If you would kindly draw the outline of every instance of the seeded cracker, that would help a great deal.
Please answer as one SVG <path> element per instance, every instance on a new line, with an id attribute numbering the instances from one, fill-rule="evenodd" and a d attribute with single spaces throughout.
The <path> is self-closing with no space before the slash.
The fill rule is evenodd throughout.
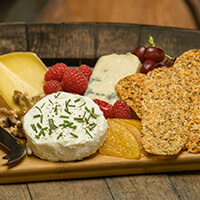
<path id="1" fill-rule="evenodd" d="M 119 81 L 118 82 L 115 87 L 121 99 L 126 101 L 127 103 L 137 115 L 140 119 L 142 116 L 142 103 L 141 105 L 142 99 L 142 94 L 143 82 L 146 76 L 146 75 L 141 73 L 137 73 L 132 75 L 127 76 Z"/>
<path id="2" fill-rule="evenodd" d="M 193 153 L 199 153 L 200 151 L 200 71 L 198 70 L 189 70 L 192 72 L 189 74 L 185 74 L 184 72 L 184 77 L 190 87 L 188 87 L 191 95 L 191 100 L 190 109 L 189 111 L 190 115 L 188 121 L 189 126 L 188 124 L 189 131 L 187 140 L 186 145 L 188 152 Z"/>
<path id="3" fill-rule="evenodd" d="M 166 156 L 178 154 L 184 147 L 186 142 L 188 130 L 188 126 L 187 121 L 189 117 L 189 107 L 191 99 L 190 95 L 187 91 L 187 86 L 183 78 L 182 71 L 178 69 L 172 68 L 158 68 L 147 74 L 147 76 L 144 82 L 142 108 L 143 106 L 142 127 L 142 138 L 141 140 L 144 150 L 151 154 L 158 155 L 162 155 Z"/>
<path id="4" fill-rule="evenodd" d="M 180 56 L 178 57 L 173 65 L 174 69 L 175 68 L 187 69 L 200 70 L 200 50 L 195 49 L 191 49 L 191 50 L 185 52 Z"/>
<path id="5" fill-rule="evenodd" d="M 198 96 L 193 102 L 192 106 L 191 104 L 191 110 L 190 108 L 191 114 L 189 122 L 189 130 L 190 130 L 188 134 L 188 138 L 186 143 L 186 147 L 190 153 L 199 153 L 200 151 L 200 100 Z"/>
<path id="6" fill-rule="evenodd" d="M 189 113 L 190 111 L 190 117 L 188 120 L 188 127 L 189 131 L 187 141 L 185 146 L 188 152 L 193 153 L 199 153 L 200 151 L 200 50 L 193 49 L 184 53 L 180 56 L 179 56 L 172 67 L 182 69 L 183 77 L 184 75 L 185 82 L 187 82 L 187 86 L 188 91 L 191 95 L 191 99 L 190 108 Z M 184 70 L 186 69 L 192 69 L 190 70 Z"/>

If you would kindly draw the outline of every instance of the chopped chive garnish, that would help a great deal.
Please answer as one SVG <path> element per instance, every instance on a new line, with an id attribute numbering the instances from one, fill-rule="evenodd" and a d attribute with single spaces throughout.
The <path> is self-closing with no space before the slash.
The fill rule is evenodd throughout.
<path id="1" fill-rule="evenodd" d="M 71 113 L 69 110 L 65 109 L 64 111 L 68 113 L 68 114 L 72 114 Z"/>
<path id="2" fill-rule="evenodd" d="M 71 100 L 70 98 L 68 101 L 68 105 Z"/>
<path id="3" fill-rule="evenodd" d="M 78 117 L 75 117 L 74 120 L 83 120 L 83 118 L 79 117 L 81 118 Z"/>
<path id="4" fill-rule="evenodd" d="M 41 129 L 43 127 L 38 123 L 37 122 L 37 127 Z"/>
<path id="5" fill-rule="evenodd" d="M 75 121 L 83 121 L 84 122 L 83 118 L 74 118 Z"/>
<path id="6" fill-rule="evenodd" d="M 31 124 L 32 129 L 37 133 L 37 129 L 35 125 L 36 124 Z"/>
<path id="7" fill-rule="evenodd" d="M 90 125 L 89 130 L 91 131 L 95 128 L 97 124 L 94 123 Z"/>
<path id="8" fill-rule="evenodd" d="M 40 118 L 40 123 L 43 123 L 43 115 L 41 115 Z"/>
<path id="9" fill-rule="evenodd" d="M 61 126 L 65 127 L 66 124 L 64 123 L 58 125 Z"/>
<path id="10" fill-rule="evenodd" d="M 70 98 L 67 102 L 66 100 L 65 103 L 66 109 L 67 107 L 68 106 L 70 101 L 72 100 Z"/>
<path id="11" fill-rule="evenodd" d="M 85 121 L 82 119 L 78 120 L 75 120 L 79 123 L 83 123 Z"/>
<path id="12" fill-rule="evenodd" d="M 75 125 L 73 126 L 72 126 L 69 128 L 75 129 L 78 127 Z"/>
<path id="13" fill-rule="evenodd" d="M 58 109 L 56 104 L 54 111 L 56 114 L 57 116 L 58 113 Z"/>
<path id="14" fill-rule="evenodd" d="M 93 114 L 95 110 L 93 106 L 92 108 L 92 112 Z"/>
<path id="15" fill-rule="evenodd" d="M 41 113 L 42 113 L 41 109 L 37 106 L 34 107 L 37 108 L 40 112 Z"/>
<path id="16" fill-rule="evenodd" d="M 61 89 L 61 88 L 60 86 L 57 91 L 58 93 Z"/>
<path id="17" fill-rule="evenodd" d="M 62 135 L 62 133 L 60 133 L 57 138 L 57 141 Z"/>
<path id="18" fill-rule="evenodd" d="M 67 105 L 70 107 L 77 107 L 74 105 Z"/>
<path id="19" fill-rule="evenodd" d="M 66 120 L 63 121 L 66 123 L 70 123 L 70 121 Z"/>
<path id="20" fill-rule="evenodd" d="M 89 121 L 86 117 L 85 120 L 86 124 L 89 124 Z"/>
<path id="21" fill-rule="evenodd" d="M 36 115 L 34 115 L 33 118 L 41 117 L 40 116 L 40 114 Z"/>
<path id="22" fill-rule="evenodd" d="M 90 111 L 85 105 L 85 109 L 87 112 L 91 112 Z"/>
<path id="23" fill-rule="evenodd" d="M 95 119 L 97 119 L 97 117 L 91 113 L 89 114 Z"/>
<path id="24" fill-rule="evenodd" d="M 56 129 L 57 127 L 54 123 L 53 119 L 49 119 L 48 122 L 51 129 Z"/>
<path id="25" fill-rule="evenodd" d="M 81 107 L 83 106 L 87 103 L 85 101 L 82 105 L 79 106 Z"/>
<path id="26" fill-rule="evenodd" d="M 80 100 L 81 99 L 77 99 L 73 101 L 76 103 L 80 101 Z"/>
<path id="27" fill-rule="evenodd" d="M 86 112 L 84 112 L 83 119 L 85 118 Z"/>
<path id="28" fill-rule="evenodd" d="M 63 124 L 63 128 L 69 127 L 68 124 Z"/>
<path id="29" fill-rule="evenodd" d="M 91 113 L 87 119 L 87 124 L 88 124 L 91 116 Z"/>
<path id="30" fill-rule="evenodd" d="M 66 127 L 76 129 L 78 127 L 75 125 L 73 125 L 73 122 L 65 121 L 65 123 L 59 124 L 59 126 L 63 126 L 65 129 Z M 66 123 L 67 123 L 67 124 L 66 125 Z"/>
<path id="31" fill-rule="evenodd" d="M 68 127 L 69 127 L 74 124 L 73 123 L 73 122 L 71 122 L 65 125 Z"/>
<path id="32" fill-rule="evenodd" d="M 44 130 L 42 130 L 39 132 L 39 136 L 41 136 L 42 133 L 44 137 L 45 135 Z"/>
<path id="33" fill-rule="evenodd" d="M 78 138 L 78 136 L 76 134 L 72 133 L 69 134 L 76 138 Z"/>
<path id="34" fill-rule="evenodd" d="M 49 98 L 49 102 L 53 105 L 53 103 Z"/>
<path id="35" fill-rule="evenodd" d="M 92 136 L 86 128 L 86 132 L 92 139 L 93 137 Z"/>
<path id="36" fill-rule="evenodd" d="M 50 127 L 49 132 L 48 134 L 51 135 L 52 133 L 52 129 Z"/>
<path id="37" fill-rule="evenodd" d="M 69 116 L 67 116 L 61 115 L 60 118 L 69 118 Z"/>
<path id="38" fill-rule="evenodd" d="M 42 133 L 44 137 L 45 135 L 44 130 L 49 129 L 46 127 L 44 128 L 42 128 L 39 133 L 39 137 Z"/>
<path id="39" fill-rule="evenodd" d="M 38 140 L 40 137 L 39 135 L 35 135 L 35 136 Z"/>
<path id="40" fill-rule="evenodd" d="M 45 101 L 41 107 L 42 109 L 44 107 L 45 103 Z"/>
<path id="41" fill-rule="evenodd" d="M 54 95 L 55 98 L 59 98 L 58 97 L 61 93 L 56 94 L 58 95 Z"/>

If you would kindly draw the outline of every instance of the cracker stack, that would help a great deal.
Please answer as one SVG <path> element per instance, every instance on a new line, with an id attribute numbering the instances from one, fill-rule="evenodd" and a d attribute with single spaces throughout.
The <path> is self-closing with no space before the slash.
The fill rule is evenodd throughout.
<path id="1" fill-rule="evenodd" d="M 116 89 L 121 98 L 126 101 L 141 119 L 142 127 L 142 137 L 141 142 L 143 147 L 146 152 L 155 155 L 169 156 L 176 155 L 184 149 L 192 153 L 196 153 L 200 152 L 200 75 L 200 50 L 191 50 L 184 53 L 177 59 L 172 68 L 158 68 L 150 72 L 146 75 L 138 73 L 137 74 L 126 77 L 118 82 Z"/>

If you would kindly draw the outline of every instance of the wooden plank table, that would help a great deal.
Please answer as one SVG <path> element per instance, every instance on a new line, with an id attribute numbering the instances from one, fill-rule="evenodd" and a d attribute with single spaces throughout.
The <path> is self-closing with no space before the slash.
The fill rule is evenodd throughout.
<path id="1" fill-rule="evenodd" d="M 103 55 L 111 53 L 121 53 L 132 52 L 134 48 L 141 44 L 146 44 L 149 34 L 153 36 L 157 44 L 163 47 L 168 54 L 176 56 L 189 49 L 194 48 L 200 49 L 200 31 L 198 30 L 141 25 L 127 24 L 97 23 L 52 23 L 48 24 L 26 23 L 0 24 L 0 54 L 16 51 L 34 51 L 47 65 L 51 65 L 59 61 L 63 61 L 70 65 L 75 65 L 84 62 L 93 66 L 98 58 Z M 39 200 L 64 199 L 118 199 L 116 200 L 126 199 L 199 199 L 200 179 L 200 171 L 191 171 L 187 172 L 169 172 L 149 174 L 115 176 L 100 178 L 88 178 L 38 182 L 26 182 L 18 184 L 4 184 L 0 185 L 0 199 L 4 200 L 17 199 L 35 199 Z"/>
<path id="2" fill-rule="evenodd" d="M 37 22 L 104 22 L 113 22 L 143 24 L 168 26 L 186 28 L 200 28 L 200 0 L 138 0 L 126 0 L 126 2 L 123 0 L 64 0 L 60 1 L 56 0 L 50 0 L 44 7 L 39 14 L 36 19 Z"/>

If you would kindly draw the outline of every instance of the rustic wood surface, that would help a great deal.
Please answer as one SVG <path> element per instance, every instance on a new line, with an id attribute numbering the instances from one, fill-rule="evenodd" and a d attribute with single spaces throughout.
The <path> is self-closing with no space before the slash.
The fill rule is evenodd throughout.
<path id="1" fill-rule="evenodd" d="M 200 22 L 199 14 L 200 10 L 200 0 L 147 0 L 126 0 L 126 2 L 123 0 L 59 0 L 51 0 L 46 5 L 39 15 L 36 20 L 39 22 L 78 22 L 82 21 L 87 22 L 109 22 L 132 23 L 154 25 L 170 26 L 174 27 L 189 28 L 196 29 L 194 28 L 199 28 Z"/>
<path id="2" fill-rule="evenodd" d="M 139 25 L 129 24 L 95 23 L 65 23 L 43 24 L 32 24 L 20 23 L 18 24 L 0 24 L 0 54 L 16 51 L 34 51 L 43 59 L 45 63 L 51 64 L 62 60 L 74 64 L 79 63 L 84 61 L 93 64 L 99 56 L 110 53 L 124 53 L 128 51 L 132 51 L 137 45 L 146 43 L 149 35 L 152 35 L 155 39 L 156 43 L 163 47 L 170 55 L 177 56 L 184 51 L 192 48 L 196 48 L 200 49 L 200 32 L 196 30 Z M 145 175 L 133 175 L 99 178 L 91 178 L 81 179 L 38 182 L 15 184 L 4 184 L 0 185 L 0 199 L 6 200 L 15 199 L 23 200 L 68 199 L 100 199 L 115 199 L 117 200 L 126 199 L 187 199 L 193 200 L 199 199 L 200 179 L 200 175 L 199 171 L 193 171 L 189 172 L 175 172 Z"/>

